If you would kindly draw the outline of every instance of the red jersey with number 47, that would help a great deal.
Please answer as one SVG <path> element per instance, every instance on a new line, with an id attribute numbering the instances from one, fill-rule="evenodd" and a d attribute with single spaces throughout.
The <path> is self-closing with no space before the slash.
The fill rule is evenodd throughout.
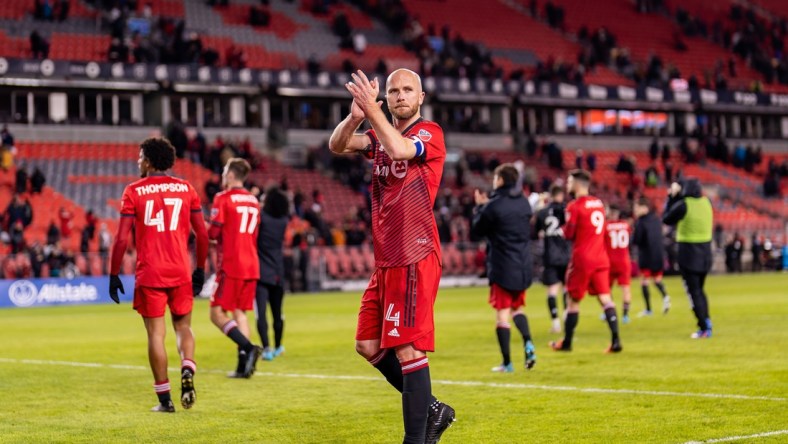
<path id="1" fill-rule="evenodd" d="M 607 250 L 610 262 L 612 268 L 620 268 L 630 263 L 630 259 L 629 246 L 631 234 L 631 227 L 626 221 L 610 221 L 606 223 L 607 246 Z"/>
<path id="2" fill-rule="evenodd" d="M 368 131 L 371 143 L 363 154 L 373 160 L 372 201 L 372 229 L 375 260 L 378 267 L 399 267 L 416 263 L 434 251 L 441 257 L 440 243 L 433 208 L 441 180 L 446 153 L 443 131 L 435 122 L 419 119 L 402 132 L 403 137 L 413 140 L 420 155 L 409 160 L 393 161 L 380 144 L 373 129 Z"/>
<path id="3" fill-rule="evenodd" d="M 566 209 L 566 224 L 564 228 L 564 233 L 567 240 L 573 241 L 571 263 L 575 267 L 581 267 L 593 270 L 598 269 L 609 268 L 610 264 L 606 248 L 605 217 L 605 208 L 601 200 L 592 196 L 583 196 L 569 203 Z"/>
<path id="4" fill-rule="evenodd" d="M 244 189 L 240 188 L 223 191 L 215 196 L 213 206 L 211 210 L 211 224 L 221 227 L 219 242 L 220 247 L 219 256 L 219 269 L 231 278 L 249 280 L 259 278 L 259 266 L 257 250 L 257 235 L 259 223 L 259 204 L 256 197 Z"/>
<path id="5" fill-rule="evenodd" d="M 136 248 L 137 252 L 136 275 L 136 285 L 148 287 L 167 288 L 179 286 L 191 281 L 191 264 L 188 251 L 188 241 L 191 229 L 190 224 L 191 212 L 201 212 L 200 199 L 193 187 L 185 180 L 162 174 L 155 174 L 134 182 L 125 188 L 121 201 L 121 216 L 134 218 Z"/>

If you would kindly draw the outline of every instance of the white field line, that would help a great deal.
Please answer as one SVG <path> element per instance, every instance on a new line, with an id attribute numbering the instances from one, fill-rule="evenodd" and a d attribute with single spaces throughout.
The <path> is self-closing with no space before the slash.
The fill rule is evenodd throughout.
<path id="1" fill-rule="evenodd" d="M 755 434 L 743 436 L 735 436 L 713 439 L 702 441 L 690 441 L 683 444 L 698 444 L 717 443 L 760 438 L 788 434 L 788 430 L 777 430 L 779 431 L 774 431 Z"/>
<path id="2" fill-rule="evenodd" d="M 659 391 L 584 387 L 544 385 L 534 384 L 447 380 L 436 379 L 432 380 L 432 384 L 474 387 L 482 387 L 512 389 L 523 389 L 601 394 L 614 394 L 656 396 L 745 400 L 755 400 L 779 402 L 787 402 L 788 398 L 778 397 L 712 393 Z M 150 369 L 145 366 L 50 360 L 0 358 L 0 363 L 31 365 L 40 365 L 114 369 L 146 371 Z M 259 376 L 302 379 L 367 381 L 383 381 L 380 377 L 349 375 L 336 375 L 293 373 L 282 373 L 259 371 L 255 374 Z M 198 369 L 199 373 L 222 374 L 228 373 L 224 370 L 210 369 Z M 169 368 L 170 371 L 177 372 L 180 368 Z M 788 433 L 788 431 L 781 431 L 778 433 Z"/>

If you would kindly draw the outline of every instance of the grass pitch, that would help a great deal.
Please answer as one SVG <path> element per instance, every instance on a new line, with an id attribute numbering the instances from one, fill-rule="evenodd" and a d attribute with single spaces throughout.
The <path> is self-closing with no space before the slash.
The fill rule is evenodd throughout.
<path id="1" fill-rule="evenodd" d="M 666 279 L 674 306 L 667 316 L 637 319 L 622 327 L 623 354 L 602 355 L 609 339 L 606 324 L 598 319 L 600 309 L 594 299 L 584 301 L 572 354 L 558 354 L 545 347 L 551 336 L 543 286 L 537 284 L 529 290 L 527 312 L 537 347 L 538 362 L 533 372 L 523 370 L 521 340 L 513 333 L 512 349 L 516 367 L 515 374 L 493 374 L 488 370 L 500 360 L 494 329 L 494 313 L 487 303 L 487 288 L 441 290 L 436 308 L 437 352 L 429 357 L 435 395 L 456 408 L 458 420 L 445 434 L 442 443 L 580 443 L 584 442 L 681 443 L 788 430 L 788 274 L 712 276 L 707 284 L 715 330 L 712 340 L 689 340 L 695 324 L 679 279 Z M 270 362 L 261 362 L 252 380 L 229 380 L 223 375 L 235 365 L 234 345 L 209 323 L 207 301 L 197 302 L 193 324 L 197 339 L 197 403 L 193 409 L 170 415 L 147 412 L 156 402 L 147 361 L 143 323 L 127 304 L 95 306 L 0 310 L 0 442 L 113 442 L 390 443 L 402 442 L 400 397 L 353 349 L 355 320 L 360 294 L 289 295 L 285 298 L 287 355 Z M 745 441 L 788 442 L 788 434 L 775 434 Z M 173 334 L 167 337 L 171 368 L 178 367 Z M 643 309 L 638 286 L 634 286 L 634 314 Z M 174 397 L 179 397 L 178 372 L 170 371 Z"/>

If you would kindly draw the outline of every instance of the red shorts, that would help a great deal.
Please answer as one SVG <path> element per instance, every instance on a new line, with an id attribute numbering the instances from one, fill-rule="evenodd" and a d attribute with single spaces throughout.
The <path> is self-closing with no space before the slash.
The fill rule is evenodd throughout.
<path id="1" fill-rule="evenodd" d="M 233 311 L 235 310 L 252 311 L 255 297 L 257 279 L 239 279 L 228 277 L 224 272 L 219 272 L 216 279 L 217 285 L 216 289 L 211 298 L 211 307 L 219 306 L 225 311 Z"/>
<path id="2" fill-rule="evenodd" d="M 570 264 L 567 273 L 567 281 L 566 288 L 569 295 L 574 301 L 581 301 L 587 292 L 592 295 L 610 294 L 610 269 L 606 268 L 590 269 L 586 268 L 576 267 Z"/>
<path id="3" fill-rule="evenodd" d="M 418 262 L 407 266 L 397 267 L 378 268 L 374 271 L 367 288 L 362 297 L 356 333 L 356 340 L 381 340 L 381 348 L 392 348 L 411 343 L 415 349 L 427 352 L 434 352 L 434 327 L 433 310 L 441 275 L 441 267 L 437 252 L 434 252 Z"/>
<path id="4" fill-rule="evenodd" d="M 641 269 L 641 276 L 644 278 L 662 278 L 663 276 L 663 271 L 661 270 L 657 270 Z"/>
<path id="5" fill-rule="evenodd" d="M 611 260 L 611 264 L 609 280 L 609 284 L 617 283 L 619 286 L 623 286 L 630 285 L 631 281 L 631 262 L 613 263 Z"/>
<path id="6" fill-rule="evenodd" d="M 162 288 L 136 286 L 134 290 L 133 307 L 140 315 L 146 318 L 153 318 L 165 316 L 165 307 L 169 306 L 171 314 L 179 316 L 188 314 L 192 311 L 193 303 L 192 285 L 188 282 L 178 287 Z"/>
<path id="7" fill-rule="evenodd" d="M 508 309 L 509 308 L 515 310 L 525 305 L 525 298 L 526 294 L 525 290 L 519 291 L 511 291 L 493 283 L 490 288 L 489 304 L 496 310 Z"/>

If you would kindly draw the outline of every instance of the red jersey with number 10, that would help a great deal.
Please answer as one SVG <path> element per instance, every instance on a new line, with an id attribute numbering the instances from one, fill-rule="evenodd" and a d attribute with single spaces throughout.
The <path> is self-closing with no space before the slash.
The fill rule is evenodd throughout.
<path id="1" fill-rule="evenodd" d="M 211 210 L 211 224 L 221 226 L 221 236 L 219 240 L 220 249 L 219 253 L 219 269 L 231 278 L 247 280 L 259 278 L 259 266 L 257 250 L 257 235 L 259 223 L 259 204 L 256 197 L 243 188 L 226 190 L 215 195 L 213 206 Z"/>
<path id="2" fill-rule="evenodd" d="M 606 229 L 607 241 L 606 245 L 611 267 L 616 268 L 617 265 L 623 266 L 630 263 L 630 258 L 629 247 L 631 235 L 631 227 L 626 221 L 609 221 L 606 225 Z"/>
<path id="3" fill-rule="evenodd" d="M 571 264 L 575 267 L 582 267 L 592 270 L 610 267 L 606 246 L 605 219 L 605 208 L 601 200 L 592 196 L 583 196 L 569 203 L 566 209 L 566 224 L 564 228 L 564 233 L 567 240 L 573 240 Z"/>
<path id="4" fill-rule="evenodd" d="M 398 267 L 413 264 L 435 251 L 440 259 L 441 249 L 433 208 L 441 180 L 446 153 L 443 131 L 440 126 L 433 122 L 419 119 L 402 133 L 403 137 L 411 139 L 424 148 L 422 155 L 409 160 L 393 161 L 381 146 L 373 129 L 367 132 L 372 142 L 364 153 L 369 158 L 373 159 L 372 202 L 372 230 L 375 259 L 377 267 Z"/>
<path id="5" fill-rule="evenodd" d="M 161 174 L 155 174 L 134 182 L 125 188 L 121 201 L 121 217 L 134 217 L 136 247 L 137 251 L 136 276 L 136 285 L 148 287 L 165 288 L 177 287 L 191 281 L 191 265 L 188 249 L 188 241 L 191 229 L 190 224 L 191 212 L 201 212 L 200 199 L 193 187 L 185 180 Z"/>

